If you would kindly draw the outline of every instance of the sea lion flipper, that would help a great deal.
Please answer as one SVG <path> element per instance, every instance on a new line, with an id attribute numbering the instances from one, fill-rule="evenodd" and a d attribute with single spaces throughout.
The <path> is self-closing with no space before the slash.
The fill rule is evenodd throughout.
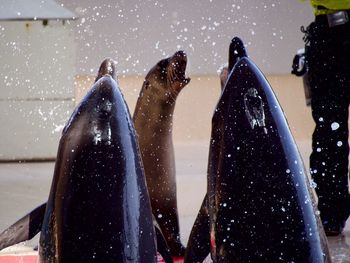
<path id="1" fill-rule="evenodd" d="M 157 250 L 163 258 L 166 263 L 173 263 L 173 260 L 170 252 L 170 248 L 168 246 L 164 236 L 161 230 L 159 225 L 154 216 L 153 217 L 153 223 L 156 235 L 157 243 Z"/>
<path id="2" fill-rule="evenodd" d="M 194 224 L 191 231 L 185 254 L 184 263 L 188 263 L 201 262 L 207 257 L 210 252 L 210 228 L 208 206 L 208 199 L 206 194 L 202 203 L 201 207 Z"/>
<path id="3" fill-rule="evenodd" d="M 32 239 L 33 237 L 41 231 L 42 223 L 44 218 L 46 207 L 46 202 L 36 208 L 30 212 L 6 229 L 0 234 L 0 250 L 5 248 L 19 243 L 25 241 Z"/>

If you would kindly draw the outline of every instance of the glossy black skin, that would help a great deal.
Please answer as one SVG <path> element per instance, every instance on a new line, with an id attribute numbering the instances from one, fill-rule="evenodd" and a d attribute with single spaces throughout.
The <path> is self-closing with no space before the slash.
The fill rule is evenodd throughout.
<path id="1" fill-rule="evenodd" d="M 153 223 L 157 240 L 157 250 L 160 254 L 165 262 L 168 263 L 173 263 L 173 259 L 171 253 L 170 248 L 169 248 L 165 238 L 159 225 L 157 221 L 153 215 Z"/>
<path id="2" fill-rule="evenodd" d="M 41 231 L 43 220 L 45 215 L 46 205 L 48 203 L 44 203 L 23 217 L 1 233 L 0 234 L 0 250 L 23 241 L 30 240 L 37 234 Z M 153 223 L 155 230 L 157 241 L 157 249 L 163 258 L 167 263 L 172 263 L 173 261 L 171 254 L 166 241 L 157 222 L 153 216 Z M 95 81 L 97 81 L 105 75 L 110 75 L 117 82 L 116 66 L 116 62 L 108 57 L 102 62 L 100 67 Z"/>
<path id="3" fill-rule="evenodd" d="M 156 254 L 155 235 L 152 220 L 151 209 L 134 129 L 128 109 L 116 82 L 110 76 L 106 75 L 97 81 L 72 115 L 63 131 L 59 146 L 54 175 L 41 233 L 39 247 L 40 262 L 139 262 L 156 262 Z"/>
<path id="4" fill-rule="evenodd" d="M 231 72 L 234 66 L 239 60 L 240 58 L 247 57 L 246 49 L 245 49 L 243 41 L 239 38 L 238 37 L 234 37 L 231 41 L 229 48 L 229 61 L 228 66 L 226 66 L 221 69 L 220 76 L 220 82 L 221 90 L 222 92 L 224 88 L 228 78 L 229 73 Z"/>
<path id="5" fill-rule="evenodd" d="M 24 216 L 0 234 L 0 250 L 5 248 L 31 239 L 37 234 L 41 231 L 43 221 L 45 214 L 47 202 L 39 206 Z M 166 241 L 157 222 L 153 216 L 153 223 L 157 240 L 157 250 L 161 255 L 166 263 L 173 263 L 172 257 Z"/>
<path id="6" fill-rule="evenodd" d="M 109 75 L 116 81 L 118 81 L 117 74 L 117 62 L 110 58 L 105 58 L 107 59 L 104 59 L 99 68 L 98 73 L 96 77 L 95 82 L 105 75 Z"/>
<path id="7" fill-rule="evenodd" d="M 0 234 L 0 250 L 15 244 L 32 239 L 35 235 L 39 233 L 41 229 L 43 220 L 45 214 L 46 206 L 46 202 L 36 208 L 20 219 Z"/>
<path id="8" fill-rule="evenodd" d="M 229 59 L 228 68 L 229 72 L 231 72 L 234 66 L 239 60 L 240 59 L 244 57 L 247 57 L 247 53 L 243 42 L 240 38 L 236 37 L 234 37 L 231 41 L 229 48 Z"/>
<path id="9" fill-rule="evenodd" d="M 299 154 L 282 111 L 266 79 L 256 66 L 247 57 L 243 42 L 238 38 L 234 38 L 230 44 L 229 59 L 229 66 L 232 70 L 228 82 L 221 80 L 226 85 L 215 111 L 212 122 L 212 135 L 209 155 L 208 176 L 208 191 L 210 198 L 210 205 L 206 195 L 192 230 L 186 250 L 185 263 L 203 262 L 210 250 L 210 243 L 213 262 L 331 262 L 324 233 L 318 216 L 315 215 L 315 207 L 313 197 L 307 183 L 306 174 Z M 257 98 L 251 97 L 248 111 L 255 117 L 264 116 L 264 122 L 256 123 L 252 126 L 249 122 L 244 101 L 246 92 L 253 87 L 257 92 Z M 264 111 L 264 115 L 259 114 L 259 109 Z M 278 259 L 283 252 L 284 258 Z"/>
<path id="10" fill-rule="evenodd" d="M 204 198 L 199 212 L 192 228 L 186 248 L 186 251 L 184 259 L 184 263 L 202 263 L 205 258 L 207 257 L 210 252 L 210 221 L 208 207 L 209 209 L 207 194 Z"/>
<path id="11" fill-rule="evenodd" d="M 146 176 L 147 185 L 151 201 L 152 210 L 168 244 L 172 255 L 175 256 L 184 256 L 185 249 L 181 242 L 180 237 L 176 192 L 176 178 L 174 148 L 172 138 L 172 134 L 173 116 L 177 97 L 181 90 L 189 83 L 190 79 L 185 76 L 187 57 L 183 51 L 178 51 L 172 56 L 158 62 L 148 73 L 143 84 L 135 109 L 133 117 L 134 124 L 136 129 Z"/>
<path id="12" fill-rule="evenodd" d="M 269 84 L 261 72 L 249 58 L 243 57 L 235 64 L 213 115 L 208 170 L 208 193 L 210 224 L 211 250 L 213 262 L 331 262 L 327 246 L 327 242 L 319 218 L 316 214 L 315 204 L 299 152 L 293 139 L 286 120 L 277 100 Z"/>
<path id="13" fill-rule="evenodd" d="M 188 242 L 184 259 L 184 263 L 201 263 L 206 258 L 209 253 L 210 249 L 210 234 L 209 236 L 210 229 L 209 220 L 208 201 L 208 197 L 206 194 L 202 203 L 201 207 L 191 231 Z M 232 70 L 235 64 L 243 57 L 247 57 L 247 54 L 244 45 L 243 41 L 238 37 L 234 37 L 231 41 L 229 48 L 229 61 L 228 66 L 223 67 L 220 73 L 220 83 L 221 91 L 223 91 L 225 87 L 229 74 Z"/>

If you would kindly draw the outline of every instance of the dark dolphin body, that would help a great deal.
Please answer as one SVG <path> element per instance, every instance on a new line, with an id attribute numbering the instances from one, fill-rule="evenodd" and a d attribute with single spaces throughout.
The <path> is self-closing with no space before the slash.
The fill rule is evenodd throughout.
<path id="1" fill-rule="evenodd" d="M 202 263 L 205 258 L 207 257 L 210 252 L 210 227 L 209 208 L 207 194 L 204 198 L 199 212 L 192 228 L 188 241 L 184 258 L 184 263 Z"/>
<path id="2" fill-rule="evenodd" d="M 143 84 L 135 109 L 133 117 L 135 128 L 137 132 L 148 189 L 151 201 L 152 211 L 156 218 L 165 237 L 173 256 L 184 256 L 185 249 L 180 240 L 180 236 L 176 194 L 175 161 L 172 134 L 173 117 L 176 99 L 181 90 L 189 83 L 190 79 L 185 76 L 187 57 L 183 51 L 178 51 L 172 56 L 158 62 L 148 73 Z"/>
<path id="3" fill-rule="evenodd" d="M 229 47 L 229 61 L 228 66 L 224 66 L 221 70 L 220 75 L 220 82 L 221 90 L 222 92 L 224 88 L 228 78 L 229 73 L 231 72 L 234 66 L 239 60 L 240 59 L 244 57 L 248 57 L 243 43 L 241 39 L 240 39 L 236 37 L 232 39 L 232 40 Z"/>
<path id="4" fill-rule="evenodd" d="M 96 82 L 101 78 L 106 75 L 110 75 L 115 81 L 118 81 L 117 76 L 117 62 L 110 58 L 105 58 L 107 59 L 104 59 L 99 68 L 98 73 L 95 79 L 95 83 Z"/>
<path id="5" fill-rule="evenodd" d="M 36 234 L 40 232 L 42 228 L 47 203 L 44 203 L 23 217 L 0 234 L 0 250 L 7 247 L 33 238 Z M 120 172 L 125 174 L 125 165 L 130 163 L 126 161 L 124 165 L 119 165 L 120 159 L 125 157 L 121 157 L 120 154 L 113 154 L 108 158 L 102 162 L 98 160 L 97 161 L 102 164 L 92 168 L 96 170 L 96 175 L 106 170 L 104 162 L 112 163 L 116 162 L 114 166 L 108 165 L 109 169 L 107 169 L 105 176 L 107 179 L 106 183 L 108 184 L 110 180 L 109 176 L 113 177 L 117 173 L 112 168 L 116 166 L 121 169 L 121 172 L 118 168 L 118 173 Z M 139 178 L 141 184 L 140 187 L 141 195 L 140 197 L 141 207 L 130 207 L 130 209 L 135 209 L 135 216 L 146 211 L 145 218 L 147 222 L 149 221 L 148 214 L 149 203 L 148 192 L 144 192 L 144 187 L 141 179 L 144 178 L 143 171 L 141 175 L 140 171 L 139 156 L 135 157 L 135 169 L 137 172 L 137 178 Z M 157 242 L 158 251 L 162 256 L 165 262 L 169 263 L 173 262 L 170 252 L 164 237 L 156 220 L 152 216 Z M 103 61 L 100 67 L 96 81 L 97 81 L 103 77 L 109 79 L 107 83 L 117 84 L 110 79 L 111 78 L 104 75 L 110 75 L 117 82 L 116 67 L 116 62 L 109 58 Z M 99 118 L 98 109 L 97 100 L 96 102 L 96 107 L 91 109 L 91 106 L 85 106 L 84 111 L 88 111 L 81 113 L 83 105 L 78 107 L 78 108 L 71 118 L 70 123 L 72 123 L 73 116 L 77 116 L 84 115 L 86 119 L 90 124 L 95 124 L 103 122 L 103 118 Z M 102 106 L 100 113 L 113 115 L 110 112 L 117 110 L 115 113 L 118 115 L 112 118 L 110 117 L 106 118 L 106 121 L 114 120 L 123 116 L 123 106 L 126 110 L 127 108 L 122 99 L 117 104 L 122 106 L 116 106 L 116 103 L 109 103 L 105 104 L 102 102 Z M 96 128 L 89 128 L 81 131 L 81 138 L 76 140 L 76 144 L 80 141 L 89 140 L 85 133 L 92 133 L 91 130 Z M 125 153 L 128 157 L 127 161 L 136 154 L 137 149 L 133 141 L 132 147 L 129 151 L 125 148 Z M 107 131 L 107 137 L 111 135 L 112 129 L 110 129 L 109 124 L 105 133 L 101 130 L 100 134 L 105 136 L 100 138 L 97 134 L 97 140 L 104 139 Z M 128 131 L 124 132 L 123 136 L 119 138 L 124 139 L 125 135 L 129 140 L 134 139 L 134 131 L 130 129 L 128 137 Z M 87 95 L 82 104 L 94 103 L 93 98 L 89 98 L 93 95 Z M 76 159 L 68 160 L 61 159 L 59 161 L 72 163 L 76 162 Z M 130 121 L 129 112 L 127 111 L 124 119 L 129 123 Z M 92 147 L 86 150 L 86 154 L 89 149 L 92 150 L 91 156 L 96 155 L 95 149 Z M 76 165 L 71 165 L 72 171 L 67 171 L 68 174 L 72 174 L 76 168 Z M 116 153 L 120 152 L 123 148 L 112 146 L 111 147 L 117 148 Z M 68 139 L 62 139 L 61 143 L 65 144 L 69 142 Z M 76 155 L 69 155 L 68 158 L 76 158 Z M 118 95 L 119 97 L 119 90 L 114 87 L 110 90 L 117 90 Z M 104 203 L 103 205 L 107 208 L 110 203 Z M 56 169 L 62 165 L 56 163 Z M 122 130 L 116 131 L 114 128 L 113 132 L 123 132 Z M 91 118 L 96 118 L 97 121 L 91 121 Z M 108 147 L 109 142 L 102 147 Z M 92 178 L 91 184 L 93 187 L 94 183 Z M 96 83 L 92 89 L 96 89 Z M 102 145 L 99 151 L 101 155 Z M 90 118 L 88 112 L 92 113 Z M 80 196 L 81 198 L 85 198 L 85 196 Z M 137 209 L 143 207 L 140 211 Z M 76 126 L 80 126 L 79 122 Z M 88 154 L 84 157 L 88 158 Z M 100 171 L 101 165 L 103 169 Z M 132 202 L 135 198 L 131 198 Z M 65 146 L 60 146 L 60 149 Z M 103 83 L 107 81 L 104 79 Z M 96 181 L 103 179 L 96 179 Z M 66 127 L 64 134 L 66 133 Z M 87 143 L 85 147 L 88 147 Z M 90 93 L 94 94 L 92 91 Z M 68 165 L 67 169 L 69 169 Z M 127 204 L 128 208 L 129 204 Z"/>
<path id="6" fill-rule="evenodd" d="M 307 176 L 300 156 L 282 111 L 271 88 L 263 75 L 250 59 L 242 58 L 236 64 L 226 85 L 213 117 L 213 123 L 208 170 L 208 188 L 210 223 L 210 231 L 212 239 L 212 256 L 215 262 L 330 262 L 326 239 L 318 217 L 315 213 L 315 205 L 308 185 Z"/>
<path id="7" fill-rule="evenodd" d="M 209 233 L 210 231 L 208 199 L 206 194 L 204 198 L 199 212 L 192 228 L 187 245 L 186 250 L 184 261 L 186 263 L 201 263 L 206 258 L 209 253 L 210 249 L 210 237 Z M 229 47 L 228 58 L 228 66 L 224 66 L 221 70 L 219 75 L 220 81 L 221 93 L 224 89 L 230 72 L 233 68 L 236 63 L 243 57 L 248 57 L 243 43 L 241 39 L 236 37 L 232 39 Z"/>
<path id="8" fill-rule="evenodd" d="M 270 86 L 264 76 L 251 60 L 244 56 L 235 63 L 212 118 L 212 132 L 210 145 L 208 169 L 208 207 L 210 223 L 210 237 L 203 240 L 210 240 L 211 256 L 214 262 L 310 262 L 314 263 L 331 262 L 325 235 L 319 219 L 315 212 L 315 205 L 301 158 L 281 108 Z M 198 239 L 188 241 L 192 245 L 185 262 L 201 262 L 193 250 Z M 203 219 L 201 225 L 203 231 L 207 225 Z"/>
<path id="9" fill-rule="evenodd" d="M 243 42 L 240 38 L 236 37 L 234 37 L 231 41 L 229 48 L 229 53 L 228 70 L 231 72 L 234 66 L 241 58 L 246 57 L 247 57 L 247 53 Z"/>
<path id="10" fill-rule="evenodd" d="M 155 235 L 152 220 L 151 209 L 134 129 L 128 109 L 116 82 L 109 76 L 105 76 L 98 80 L 94 85 L 73 114 L 65 127 L 60 141 L 52 184 L 40 237 L 39 248 L 40 262 L 149 262 L 156 262 L 156 254 Z"/>

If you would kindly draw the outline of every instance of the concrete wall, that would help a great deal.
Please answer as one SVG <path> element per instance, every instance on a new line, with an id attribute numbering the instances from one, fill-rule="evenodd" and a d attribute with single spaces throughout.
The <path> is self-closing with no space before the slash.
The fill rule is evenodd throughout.
<path id="1" fill-rule="evenodd" d="M 303 46 L 303 34 L 299 31 L 302 25 L 307 26 L 313 18 L 313 14 L 309 1 L 291 0 L 276 1 L 272 0 L 175 0 L 122 0 L 118 1 L 104 0 L 55 0 L 75 12 L 80 18 L 74 29 L 78 46 L 76 67 L 78 74 L 90 74 L 96 71 L 99 62 L 106 57 L 114 58 L 118 63 L 119 75 L 127 75 L 144 74 L 161 58 L 174 53 L 177 49 L 184 49 L 190 56 L 189 73 L 198 75 L 207 74 L 215 74 L 218 68 L 227 61 L 227 48 L 233 36 L 240 36 L 245 41 L 250 55 L 258 66 L 266 73 L 278 74 L 290 72 L 290 68 L 293 56 L 297 49 Z"/>
<path id="2" fill-rule="evenodd" d="M 55 0 L 79 15 L 78 21 L 62 25 L 62 21 L 49 21 L 49 26 L 43 27 L 41 21 L 23 22 L 0 22 L 0 29 L 0 97 L 1 123 L 0 132 L 3 136 L 0 142 L 0 160 L 17 159 L 43 159 L 55 157 L 61 130 L 68 118 L 75 104 L 74 100 L 79 100 L 87 88 L 91 85 L 100 63 L 105 57 L 111 57 L 118 61 L 118 73 L 123 91 L 132 113 L 145 74 L 156 62 L 179 49 L 184 49 L 189 55 L 188 73 L 192 78 L 192 82 L 180 95 L 177 102 L 174 131 L 175 141 L 208 141 L 210 134 L 211 116 L 219 95 L 219 84 L 216 74 L 217 69 L 227 61 L 228 45 L 234 35 L 240 36 L 245 42 L 250 56 L 268 77 L 285 111 L 295 137 L 310 137 L 312 128 L 311 114 L 305 106 L 300 79 L 289 76 L 292 58 L 296 50 L 304 45 L 299 27 L 307 24 L 314 18 L 308 1 L 238 0 L 227 1 L 215 0 L 172 1 L 142 0 L 101 1 L 89 0 Z"/>
<path id="3" fill-rule="evenodd" d="M 41 21 L 0 21 L 0 103 L 1 119 L 0 132 L 1 136 L 0 145 L 0 160 L 27 159 L 39 159 L 54 158 L 56 155 L 58 142 L 63 126 L 70 115 L 74 106 L 75 46 L 74 37 L 71 30 L 72 26 L 69 22 L 57 21 L 49 21 L 48 26 L 43 26 Z"/>

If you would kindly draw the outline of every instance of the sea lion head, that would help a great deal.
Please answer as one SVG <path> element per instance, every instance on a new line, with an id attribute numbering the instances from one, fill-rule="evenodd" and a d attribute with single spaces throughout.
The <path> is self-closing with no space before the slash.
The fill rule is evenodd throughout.
<path id="1" fill-rule="evenodd" d="M 160 97 L 169 98 L 175 100 L 180 91 L 190 82 L 190 78 L 187 78 L 185 73 L 186 69 L 187 61 L 187 54 L 183 51 L 178 51 L 172 56 L 164 59 L 158 62 L 148 73 L 145 78 L 142 89 L 144 93 L 146 89 L 159 96 Z"/>

